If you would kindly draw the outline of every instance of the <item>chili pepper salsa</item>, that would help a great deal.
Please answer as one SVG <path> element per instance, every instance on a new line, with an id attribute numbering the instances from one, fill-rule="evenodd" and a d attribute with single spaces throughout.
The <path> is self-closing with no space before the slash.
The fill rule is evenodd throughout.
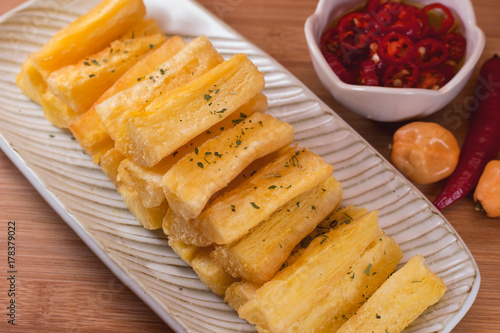
<path id="1" fill-rule="evenodd" d="M 439 89 L 454 77 L 464 59 L 466 48 L 466 41 L 460 30 L 453 14 L 449 8 L 439 3 L 432 3 L 421 8 L 408 3 L 379 0 L 370 0 L 361 9 L 345 14 L 322 35 L 320 43 L 322 52 L 331 68 L 342 81 L 351 84 L 373 86 L 409 88 Z"/>

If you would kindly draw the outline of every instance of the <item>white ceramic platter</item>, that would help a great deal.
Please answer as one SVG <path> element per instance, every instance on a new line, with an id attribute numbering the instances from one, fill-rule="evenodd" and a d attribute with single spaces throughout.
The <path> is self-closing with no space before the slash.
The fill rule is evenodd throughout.
<path id="1" fill-rule="evenodd" d="M 41 108 L 22 94 L 15 84 L 15 77 L 28 54 L 38 49 L 58 30 L 95 5 L 99 0 L 61 0 L 53 1 L 33 0 L 0 18 L 0 147 L 48 202 L 111 270 L 167 323 L 177 332 L 253 332 L 253 327 L 241 319 L 200 281 L 195 274 L 168 246 L 164 234 L 143 229 L 127 209 L 114 187 L 68 133 L 57 129 L 44 119 Z M 269 100 L 269 114 L 294 125 L 296 141 L 317 153 L 334 166 L 334 175 L 343 185 L 345 196 L 344 205 L 353 204 L 379 210 L 380 224 L 389 236 L 394 237 L 404 251 L 403 264 L 416 254 L 425 255 L 428 266 L 446 282 L 448 290 L 442 300 L 423 314 L 405 332 L 450 332 L 471 306 L 479 289 L 480 277 L 477 265 L 466 246 L 451 226 L 423 195 L 403 177 L 359 135 L 300 82 L 267 54 L 250 43 L 195 2 L 187 0 L 145 0 L 149 15 L 156 18 L 168 35 L 178 34 L 188 40 L 201 34 L 206 34 L 223 56 L 227 58 L 236 53 L 245 52 L 266 76 L 265 93 Z"/>

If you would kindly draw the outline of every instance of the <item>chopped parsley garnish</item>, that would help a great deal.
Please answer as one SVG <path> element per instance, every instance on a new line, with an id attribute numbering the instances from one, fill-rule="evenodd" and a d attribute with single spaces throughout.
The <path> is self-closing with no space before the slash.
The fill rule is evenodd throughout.
<path id="1" fill-rule="evenodd" d="M 329 239 L 329 236 L 324 234 L 320 236 L 323 237 L 323 238 L 320 243 L 321 245 L 325 242 L 328 237 Z"/>
<path id="2" fill-rule="evenodd" d="M 370 263 L 364 271 L 364 273 L 368 276 L 369 276 L 371 268 L 372 268 L 372 264 Z"/>
<path id="3" fill-rule="evenodd" d="M 265 175 L 264 178 L 277 178 L 281 177 L 281 174 L 277 173 L 275 174 L 273 174 Z"/>
<path id="4" fill-rule="evenodd" d="M 228 110 L 225 108 L 224 108 L 219 111 L 214 111 L 215 114 L 220 114 L 225 112 L 226 111 Z"/>
<path id="5" fill-rule="evenodd" d="M 343 214 L 349 218 L 350 220 L 354 220 L 353 219 L 350 215 L 345 212 Z"/>
<path id="6" fill-rule="evenodd" d="M 256 209 L 260 209 L 259 205 L 258 207 L 254 202 L 251 202 L 251 205 Z"/>

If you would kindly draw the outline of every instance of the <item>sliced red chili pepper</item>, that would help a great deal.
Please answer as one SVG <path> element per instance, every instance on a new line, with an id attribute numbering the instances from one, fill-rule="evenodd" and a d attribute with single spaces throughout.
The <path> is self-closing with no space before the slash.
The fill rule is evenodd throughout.
<path id="1" fill-rule="evenodd" d="M 332 54 L 327 52 L 324 56 L 327 62 L 335 74 L 344 82 L 350 84 L 354 84 L 357 82 L 356 81 L 353 77 L 341 63 L 336 56 Z"/>
<path id="2" fill-rule="evenodd" d="M 408 61 L 413 58 L 415 51 L 415 47 L 413 41 L 408 37 L 402 34 L 395 32 L 391 32 L 382 38 L 379 44 L 377 52 L 380 58 L 384 60 L 390 64 L 401 64 Z"/>
<path id="3" fill-rule="evenodd" d="M 420 28 L 415 13 L 410 8 L 412 7 L 396 2 L 388 2 L 381 6 L 375 15 L 376 18 L 382 28 L 382 33 L 386 33 L 394 31 L 407 35 L 414 35 Z"/>
<path id="4" fill-rule="evenodd" d="M 367 6 L 367 13 L 372 14 L 372 13 L 375 14 L 377 10 L 379 5 L 380 5 L 380 0 L 369 0 Z"/>
<path id="5" fill-rule="evenodd" d="M 338 30 L 335 26 L 326 31 L 321 38 L 320 43 L 321 47 L 321 51 L 324 53 L 328 52 L 336 56 L 341 62 L 344 60 L 342 56 L 342 49 L 338 37 Z"/>
<path id="6" fill-rule="evenodd" d="M 332 68 L 342 80 L 348 83 L 374 85 L 377 80 L 381 86 L 402 87 L 440 88 L 454 77 L 464 56 L 466 47 L 465 38 L 458 32 L 449 32 L 455 21 L 449 8 L 437 2 L 424 6 L 425 10 L 409 4 L 405 4 L 400 0 L 368 0 L 361 11 L 352 12 L 341 17 L 336 28 L 329 29 L 321 38 L 321 48 Z M 328 57 L 326 53 L 333 55 Z"/>
<path id="7" fill-rule="evenodd" d="M 388 87 L 405 88 L 409 88 L 414 87 L 418 80 L 420 71 L 418 67 L 413 61 L 409 61 L 405 63 L 398 65 L 391 65 L 387 68 L 385 72 L 382 80 L 383 86 Z"/>
<path id="8" fill-rule="evenodd" d="M 439 36 L 449 31 L 453 25 L 455 21 L 454 17 L 450 9 L 444 5 L 440 3 L 432 3 L 422 8 L 422 12 L 423 12 L 429 16 L 430 11 L 441 11 L 444 15 L 444 16 L 437 26 L 432 24 L 433 20 L 430 20 L 431 24 L 430 26 L 429 35 L 434 36 Z"/>
<path id="9" fill-rule="evenodd" d="M 376 71 L 376 65 L 374 61 L 372 60 L 368 60 L 361 63 L 360 82 L 362 85 L 371 86 L 379 86 L 379 82 L 378 77 Z"/>
<path id="10" fill-rule="evenodd" d="M 446 75 L 441 69 L 437 68 L 432 68 L 430 69 L 426 69 L 420 72 L 419 78 L 416 87 L 419 88 L 429 89 L 436 90 L 440 89 L 447 81 Z"/>
<path id="11" fill-rule="evenodd" d="M 321 51 L 324 52 L 336 53 L 339 49 L 338 32 L 337 28 L 333 26 L 333 28 L 328 29 L 321 37 L 320 41 Z"/>
<path id="12" fill-rule="evenodd" d="M 382 77 L 383 79 L 384 74 L 389 66 L 386 62 L 381 59 L 377 64 L 376 62 L 376 72 L 379 78 L 379 82 Z"/>
<path id="13" fill-rule="evenodd" d="M 345 47 L 349 49 L 361 49 L 367 46 L 372 36 L 378 35 L 380 32 L 380 26 L 368 13 L 360 12 L 354 12 L 345 16 L 339 21 L 338 30 L 340 43 Z"/>
<path id="14" fill-rule="evenodd" d="M 458 67 L 456 63 L 452 64 L 451 62 L 455 62 L 451 60 L 452 61 L 447 61 L 439 66 L 439 67 L 443 72 L 445 75 L 446 79 L 446 83 L 450 81 L 456 74 L 458 70 Z"/>
<path id="15" fill-rule="evenodd" d="M 419 41 L 415 46 L 416 50 L 415 60 L 420 67 L 424 69 L 433 67 L 438 65 L 446 61 L 448 57 L 448 51 L 443 41 L 431 38 L 426 38 Z"/>
<path id="16" fill-rule="evenodd" d="M 406 35 L 411 36 L 415 35 L 420 29 L 417 19 L 414 13 L 410 10 L 405 7 L 398 16 L 398 20 L 387 27 L 391 31 L 396 31 L 402 33 Z"/>
<path id="17" fill-rule="evenodd" d="M 341 50 L 341 56 L 339 56 L 339 60 L 343 62 L 343 64 L 344 64 L 349 67 L 358 65 L 369 56 L 370 51 L 368 47 L 366 47 L 359 49 L 346 48 L 342 43 L 340 46 Z"/>
<path id="18" fill-rule="evenodd" d="M 348 49 L 341 45 L 338 36 L 338 29 L 334 27 L 326 31 L 322 37 L 320 41 L 321 49 L 323 54 L 328 53 L 335 55 L 340 62 L 345 65 L 350 65 L 359 64 L 366 55 L 366 50 L 362 49 Z"/>
<path id="19" fill-rule="evenodd" d="M 402 7 L 402 3 L 390 2 L 385 3 L 385 4 L 378 6 L 376 10 L 375 17 L 382 28 L 384 28 L 388 26 L 392 23 L 396 21 L 400 12 Z"/>
<path id="20" fill-rule="evenodd" d="M 371 60 L 375 63 L 375 67 L 376 73 L 379 79 L 379 83 L 388 65 L 387 61 L 381 59 L 378 53 L 378 47 L 380 43 L 381 37 L 379 36 L 375 36 L 371 41 L 369 46 L 370 54 L 369 60 Z"/>
<path id="21" fill-rule="evenodd" d="M 464 37 L 459 33 L 451 32 L 444 35 L 442 39 L 445 45 L 448 50 L 448 54 L 449 58 L 457 61 L 462 59 L 465 54 L 466 48 L 466 41 Z"/>
<path id="22" fill-rule="evenodd" d="M 360 65 L 358 65 L 348 68 L 347 69 L 353 79 L 355 83 L 353 84 L 359 85 L 361 81 L 361 76 Z"/>
<path id="23" fill-rule="evenodd" d="M 413 12 L 415 16 L 415 20 L 417 27 L 417 29 L 409 34 L 409 36 L 417 40 L 425 38 L 428 34 L 429 30 L 429 19 L 427 15 L 418 8 L 413 6 L 408 6 L 408 9 Z"/>

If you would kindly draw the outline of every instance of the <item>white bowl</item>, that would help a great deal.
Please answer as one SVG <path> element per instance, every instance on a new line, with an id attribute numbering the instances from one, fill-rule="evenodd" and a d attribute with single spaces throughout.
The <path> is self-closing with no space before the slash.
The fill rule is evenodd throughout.
<path id="1" fill-rule="evenodd" d="M 314 67 L 322 83 L 330 92 L 336 100 L 351 110 L 363 116 L 374 120 L 388 122 L 400 121 L 427 116 L 441 109 L 453 100 L 463 88 L 469 79 L 483 51 L 485 43 L 485 35 L 477 25 L 473 7 L 470 0 L 416 0 L 423 5 L 435 2 L 443 3 L 455 12 L 460 19 L 460 28 L 467 41 L 466 55 L 464 64 L 458 73 L 448 83 L 438 90 L 432 90 L 416 88 L 394 88 L 366 86 L 346 84 L 335 75 L 323 56 L 318 43 L 325 28 L 332 20 L 341 16 L 356 7 L 363 4 L 367 0 L 320 0 L 313 15 L 308 18 L 305 24 L 305 34 Z"/>

